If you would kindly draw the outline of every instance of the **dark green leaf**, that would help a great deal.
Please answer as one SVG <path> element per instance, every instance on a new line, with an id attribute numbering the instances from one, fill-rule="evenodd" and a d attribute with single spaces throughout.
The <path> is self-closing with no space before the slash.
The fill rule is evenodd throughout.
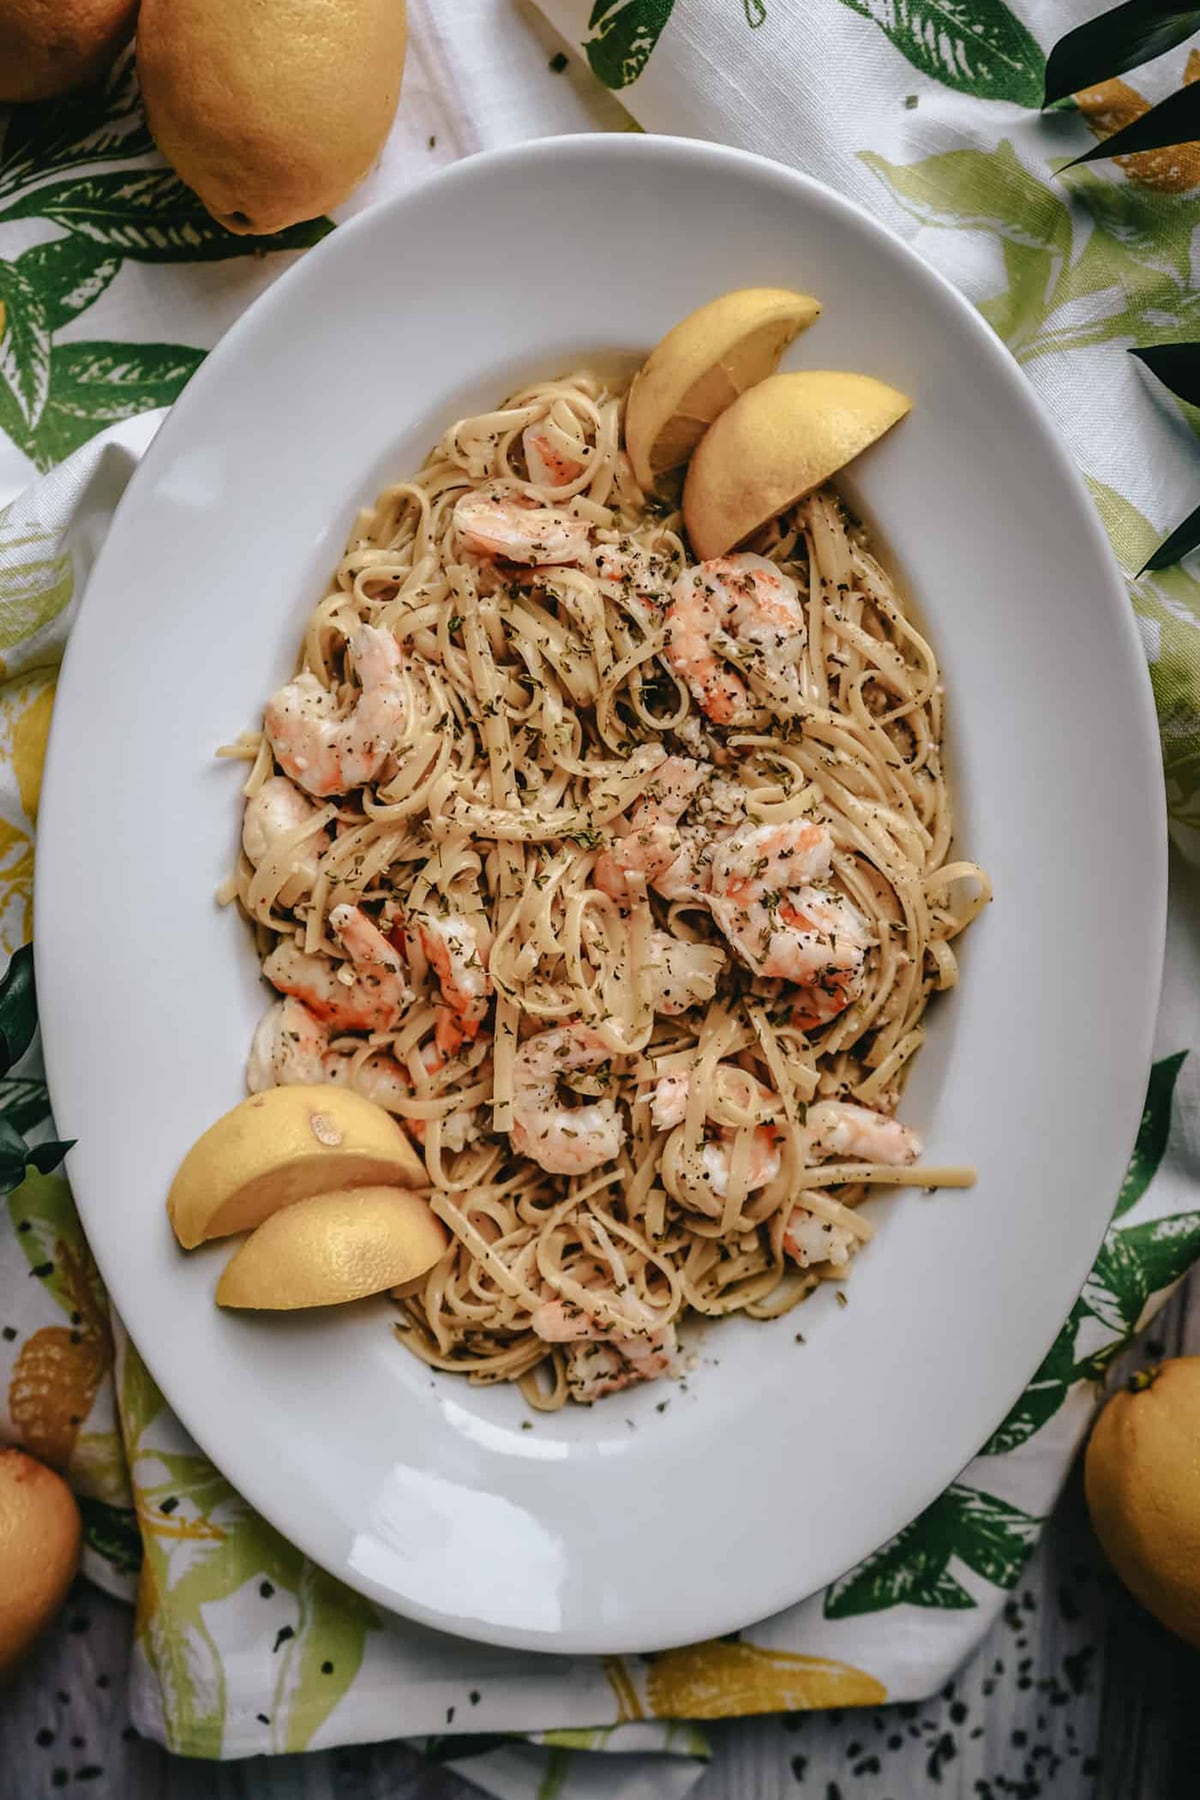
<path id="1" fill-rule="evenodd" d="M 0 1117 L 0 1193 L 10 1193 L 24 1181 L 27 1161 L 27 1148 L 24 1138 L 7 1119 Z"/>
<path id="2" fill-rule="evenodd" d="M 37 1015 L 32 945 L 24 945 L 13 954 L 0 980 L 0 1074 L 6 1074 L 23 1055 L 31 1043 L 37 1024 Z"/>
<path id="3" fill-rule="evenodd" d="M 1189 1052 L 1182 1051 L 1155 1064 L 1151 1072 L 1145 1105 L 1134 1148 L 1113 1215 L 1114 1220 L 1128 1212 L 1142 1196 L 1159 1167 L 1168 1141 L 1173 1096 L 1177 1078 Z"/>
<path id="4" fill-rule="evenodd" d="M 1045 62 L 1041 48 L 1025 26 L 1002 0 L 842 0 L 852 10 L 874 21 L 913 66 L 942 85 L 979 98 L 1010 101 L 1027 106 L 1039 106 L 1042 100 Z"/>
<path id="5" fill-rule="evenodd" d="M 1047 61 L 1043 104 L 1048 106 L 1074 93 L 1120 75 L 1164 53 L 1200 30 L 1200 10 L 1173 5 L 1167 0 L 1129 0 L 1070 31 L 1052 47 Z"/>
<path id="6" fill-rule="evenodd" d="M 1139 118 L 1105 138 L 1058 170 L 1059 174 L 1082 163 L 1193 142 L 1200 138 L 1200 82 L 1186 85 L 1157 104 Z"/>
<path id="7" fill-rule="evenodd" d="M 1140 1263 L 1129 1247 L 1127 1232 L 1110 1230 L 1082 1290 L 1081 1301 L 1085 1309 L 1116 1334 L 1127 1335 L 1133 1331 L 1150 1292 Z"/>
<path id="8" fill-rule="evenodd" d="M 30 249 L 17 259 L 15 266 L 38 296 L 48 330 L 53 332 L 92 304 L 109 284 L 121 266 L 121 257 L 81 237 L 68 236 Z"/>
<path id="9" fill-rule="evenodd" d="M 1126 1254 L 1138 1265 L 1147 1295 L 1155 1294 L 1172 1285 L 1184 1275 L 1200 1253 L 1200 1211 L 1170 1216 L 1128 1228 L 1118 1234 Z"/>
<path id="10" fill-rule="evenodd" d="M 1131 349 L 1130 354 L 1142 361 L 1169 390 L 1187 404 L 1200 406 L 1200 342 L 1176 342 Z"/>
<path id="11" fill-rule="evenodd" d="M 591 69 L 605 85 L 615 90 L 629 86 L 641 74 L 672 12 L 674 0 L 595 0 L 589 20 L 589 29 L 595 33 L 584 46 Z"/>
<path id="12" fill-rule="evenodd" d="M 8 1120 L 19 1133 L 26 1134 L 46 1121 L 51 1113 L 47 1086 L 45 1081 L 9 1076 L 0 1078 L 0 1115 Z"/>
<path id="13" fill-rule="evenodd" d="M 50 1140 L 30 1147 L 27 1152 L 27 1164 L 32 1166 L 43 1175 L 50 1173 L 59 1166 L 69 1151 L 74 1147 L 76 1140 Z"/>
<path id="14" fill-rule="evenodd" d="M 0 220 L 42 217 L 105 248 L 140 261 L 161 262 L 219 260 L 271 250 L 291 250 L 309 247 L 334 229 L 330 220 L 313 220 L 268 237 L 241 236 L 227 231 L 207 213 L 196 196 L 168 169 L 100 173 L 74 178 L 20 195 L 1 215 Z"/>
<path id="15" fill-rule="evenodd" d="M 100 1556 L 121 1573 L 135 1574 L 140 1570 L 142 1559 L 142 1544 L 134 1513 L 130 1509 L 112 1506 L 104 1501 L 81 1495 L 78 1500 L 86 1543 Z"/>
<path id="16" fill-rule="evenodd" d="M 1200 506 L 1198 506 L 1159 546 L 1139 571 L 1138 575 L 1169 568 L 1181 561 L 1200 545 Z"/>
<path id="17" fill-rule="evenodd" d="M 1003 1422 L 981 1450 L 980 1455 L 1001 1455 L 1017 1447 L 1039 1430 L 1058 1410 L 1065 1400 L 1075 1374 L 1074 1361 L 1074 1345 L 1079 1320 L 1077 1309 L 1064 1324 L 1042 1364 Z"/>
<path id="18" fill-rule="evenodd" d="M 84 341 L 56 346 L 53 354 L 51 394 L 37 439 L 39 458 L 48 466 L 55 464 L 106 425 L 173 402 L 202 361 L 204 352 L 185 346 Z"/>
<path id="19" fill-rule="evenodd" d="M 954 1548 L 948 1527 L 952 1522 L 953 1506 L 944 1495 L 900 1533 L 826 1590 L 824 1601 L 824 1616 L 833 1619 L 853 1617 L 903 1604 L 958 1610 L 973 1608 L 976 1602 L 949 1573 L 948 1564 Z"/>
<path id="20" fill-rule="evenodd" d="M 756 29 L 764 23 L 766 16 L 764 0 L 743 0 L 744 9 L 748 23 L 752 29 Z"/>
<path id="21" fill-rule="evenodd" d="M 950 1534 L 954 1553 L 977 1574 L 996 1586 L 1007 1588 L 1014 1585 L 1034 1544 L 1041 1521 L 995 1496 L 955 1483 L 942 1499 L 955 1510 Z"/>
<path id="22" fill-rule="evenodd" d="M 36 428 L 44 407 L 49 386 L 51 344 L 50 329 L 39 294 L 16 263 L 0 261 L 0 304 L 3 308 L 3 323 L 0 327 L 0 380 L 7 384 L 27 428 L 32 431 Z"/>

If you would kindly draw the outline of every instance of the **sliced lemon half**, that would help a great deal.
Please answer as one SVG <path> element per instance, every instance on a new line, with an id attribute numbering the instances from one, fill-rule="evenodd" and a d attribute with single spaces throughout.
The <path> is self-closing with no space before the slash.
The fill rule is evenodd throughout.
<path id="1" fill-rule="evenodd" d="M 218 1282 L 215 1299 L 225 1307 L 282 1310 L 346 1303 L 404 1284 L 427 1272 L 442 1255 L 448 1235 L 423 1196 L 403 1188 L 376 1186 L 317 1194 L 296 1202 L 265 1220 L 234 1254 Z"/>
<path id="2" fill-rule="evenodd" d="M 684 489 L 683 508 L 685 526 L 695 554 L 704 560 L 724 555 L 760 527 L 827 480 L 878 439 L 912 408 L 908 397 L 887 384 L 863 373 L 807 370 L 772 375 L 740 396 L 707 431 L 691 459 Z"/>
<path id="3" fill-rule="evenodd" d="M 179 1242 L 187 1249 L 207 1240 L 256 1227 L 271 1214 L 316 1192 L 383 1183 L 417 1186 L 427 1182 L 424 1166 L 393 1116 L 353 1090 L 320 1084 L 279 1087 L 251 1096 L 222 1117 L 197 1140 L 179 1168 L 168 1195 L 168 1212 Z"/>
<path id="4" fill-rule="evenodd" d="M 651 491 L 661 476 L 686 462 L 706 430 L 741 393 L 773 373 L 786 346 L 820 314 L 820 303 L 810 296 L 781 288 L 749 288 L 728 293 L 702 306 L 669 331 L 652 352 L 632 383 L 626 410 L 625 440 L 636 478 L 644 490 Z"/>

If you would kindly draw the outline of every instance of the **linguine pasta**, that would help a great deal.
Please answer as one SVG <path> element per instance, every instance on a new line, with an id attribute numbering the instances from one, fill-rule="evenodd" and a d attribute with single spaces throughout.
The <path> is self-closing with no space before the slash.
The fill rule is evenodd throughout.
<path id="1" fill-rule="evenodd" d="M 956 983 L 955 939 L 989 897 L 982 870 L 952 856 L 953 814 L 942 767 L 943 691 L 936 659 L 891 580 L 831 490 L 818 491 L 758 535 L 749 552 L 696 570 L 676 510 L 641 495 L 621 447 L 624 384 L 584 372 L 524 389 L 498 410 L 455 423 L 413 479 L 389 486 L 358 519 L 331 586 L 308 620 L 298 678 L 271 700 L 264 728 L 231 748 L 250 762 L 243 853 L 227 890 L 251 918 L 275 999 L 254 1043 L 250 1082 L 346 1081 L 387 1106 L 419 1142 L 450 1249 L 399 1298 L 402 1341 L 429 1364 L 486 1381 L 516 1380 L 536 1407 L 592 1397 L 675 1368 L 675 1327 L 689 1314 L 776 1317 L 845 1267 L 872 1232 L 858 1205 L 874 1189 L 968 1183 L 970 1171 L 919 1165 L 915 1137 L 891 1118 L 933 994 Z"/>

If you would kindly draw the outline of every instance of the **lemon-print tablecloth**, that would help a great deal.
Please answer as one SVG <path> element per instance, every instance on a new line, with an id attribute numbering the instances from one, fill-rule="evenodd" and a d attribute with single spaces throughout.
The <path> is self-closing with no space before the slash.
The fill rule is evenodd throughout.
<path id="1" fill-rule="evenodd" d="M 983 1635 L 1032 1546 L 1090 1416 L 1108 1363 L 1199 1254 L 1200 981 L 1176 910 L 1145 1117 L 1108 1237 L 1085 1288 L 1034 1380 L 974 1463 L 928 1511 L 823 1594 L 732 1639 L 655 1657 L 555 1661 L 467 1645 L 384 1616 L 319 1572 L 252 1514 L 178 1427 L 107 1308 L 52 1152 L 21 1176 L 26 1147 L 53 1137 L 31 1023 L 26 964 L 15 961 L 0 996 L 0 1366 L 0 1432 L 67 1470 L 84 1507 L 89 1573 L 138 1602 L 133 1714 L 141 1728 L 181 1751 L 217 1757 L 410 1734 L 499 1794 L 626 1800 L 684 1792 L 703 1765 L 702 1720 L 753 1711 L 880 1703 L 930 1694 Z M 1144 74 L 1091 92 L 1063 117 L 1036 117 L 1045 49 L 1092 6 L 1071 0 L 540 0 L 560 39 L 520 0 L 411 0 L 412 46 L 400 119 L 380 166 L 349 211 L 462 153 L 556 130 L 641 127 L 711 136 L 790 161 L 862 200 L 966 290 L 1017 357 L 1073 446 L 1125 569 L 1134 570 L 1200 491 L 1200 453 L 1187 418 L 1126 356 L 1128 346 L 1197 334 L 1193 245 L 1200 220 L 1200 149 L 1164 152 L 1053 178 L 1052 168 L 1200 67 L 1184 47 Z M 9 955 L 28 937 L 40 769 L 59 658 L 109 516 L 159 417 L 228 322 L 333 221 L 320 221 L 260 246 L 221 233 L 153 155 L 127 66 L 99 94 L 13 114 L 0 153 L 0 940 Z M 1173 833 L 1186 853 L 1200 845 L 1200 577 L 1189 567 L 1130 582 L 1159 706 Z"/>

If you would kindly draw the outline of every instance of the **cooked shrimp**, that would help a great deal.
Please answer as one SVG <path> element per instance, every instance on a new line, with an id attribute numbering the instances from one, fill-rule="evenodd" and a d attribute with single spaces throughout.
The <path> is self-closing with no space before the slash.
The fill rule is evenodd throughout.
<path id="1" fill-rule="evenodd" d="M 668 1016 L 677 1015 L 713 999 L 720 974 L 726 963 L 725 954 L 716 946 L 679 939 L 662 930 L 654 930 L 650 937 L 649 957 L 654 989 L 653 1003 L 655 1012 Z"/>
<path id="2" fill-rule="evenodd" d="M 594 568 L 603 591 L 617 604 L 636 602 L 649 609 L 645 615 L 648 621 L 656 621 L 669 600 L 672 575 L 668 559 L 645 549 L 632 538 L 623 538 L 616 543 L 596 544 L 593 553 Z"/>
<path id="3" fill-rule="evenodd" d="M 625 834 L 597 858 L 593 877 L 597 886 L 614 898 L 627 898 L 646 882 L 670 899 L 691 897 L 699 890 L 703 879 L 693 845 L 677 827 L 706 774 L 705 765 L 691 758 L 671 755 L 656 768 L 653 781 L 632 809 Z"/>
<path id="4" fill-rule="evenodd" d="M 667 614 L 666 659 L 691 690 L 702 710 L 717 724 L 730 724 L 746 718 L 752 709 L 747 681 L 731 663 L 764 688 L 775 713 L 798 711 L 800 696 L 798 666 L 806 641 L 805 618 L 796 582 L 770 560 L 748 552 L 709 560 L 686 570 L 675 582 Z"/>
<path id="5" fill-rule="evenodd" d="M 292 872 L 278 894 L 279 904 L 291 908 L 311 890 L 317 878 L 320 856 L 328 842 L 323 826 L 301 837 L 284 852 L 285 841 L 300 831 L 317 810 L 290 780 L 283 776 L 272 776 L 248 799 L 243 816 L 242 843 L 246 856 L 256 868 L 269 856 L 286 853 Z"/>
<path id="6" fill-rule="evenodd" d="M 677 1342 L 673 1324 L 651 1329 L 642 1327 L 631 1317 L 628 1336 L 617 1323 L 609 1326 L 575 1306 L 556 1299 L 542 1303 L 532 1314 L 532 1330 L 547 1342 L 572 1344 L 567 1357 L 567 1382 L 575 1399 L 587 1402 L 637 1383 L 674 1373 Z"/>
<path id="7" fill-rule="evenodd" d="M 724 1109 L 733 1107 L 740 1113 L 769 1123 L 782 1114 L 783 1106 L 777 1093 L 736 1065 L 718 1064 L 713 1079 L 715 1098 L 708 1115 L 722 1125 L 738 1115 Z M 656 1082 L 651 1098 L 651 1120 L 655 1130 L 670 1130 L 684 1122 L 691 1083 L 690 1074 L 687 1070 L 660 1076 Z"/>
<path id="8" fill-rule="evenodd" d="M 808 1108 L 805 1126 L 810 1161 L 818 1162 L 832 1158 L 851 1158 L 892 1165 L 913 1163 L 921 1153 L 921 1141 L 916 1133 L 892 1117 L 858 1105 L 834 1101 L 823 1101 Z"/>
<path id="9" fill-rule="evenodd" d="M 709 902 L 718 926 L 739 956 L 757 975 L 783 979 L 807 991 L 799 1004 L 804 1021 L 821 1024 L 843 1009 L 856 994 L 870 938 L 866 920 L 848 898 L 831 887 L 812 885 L 829 871 L 833 843 L 825 826 L 797 819 L 778 826 L 744 827 L 717 844 L 712 854 Z"/>
<path id="10" fill-rule="evenodd" d="M 598 1033 L 578 1023 L 542 1031 L 527 1039 L 516 1052 L 511 1147 L 516 1154 L 529 1156 L 548 1172 L 567 1175 L 584 1173 L 616 1157 L 624 1140 L 624 1127 L 612 1099 L 607 1098 L 570 1108 L 558 1103 L 558 1077 L 574 1072 L 598 1070 L 611 1059 L 612 1051 Z"/>
<path id="11" fill-rule="evenodd" d="M 655 1129 L 672 1131 L 677 1134 L 663 1150 L 663 1163 L 665 1183 L 675 1198 L 699 1211 L 716 1215 L 728 1194 L 738 1139 L 745 1129 L 718 1122 L 699 1150 L 699 1167 L 695 1167 L 695 1156 L 678 1136 L 685 1120 L 691 1080 L 686 1071 L 659 1078 L 651 1099 L 651 1122 Z M 741 1068 L 721 1064 L 713 1081 L 717 1099 L 710 1110 L 728 1120 L 727 1103 L 743 1114 L 756 1112 L 767 1121 L 753 1128 L 747 1150 L 743 1152 L 742 1176 L 747 1194 L 771 1183 L 780 1172 L 781 1162 L 776 1129 L 769 1121 L 782 1109 L 778 1096 Z"/>
<path id="12" fill-rule="evenodd" d="M 651 1124 L 656 1131 L 669 1131 L 682 1124 L 685 1118 L 690 1082 L 686 1071 L 659 1077 L 651 1098 Z"/>
<path id="13" fill-rule="evenodd" d="M 423 950 L 438 977 L 441 994 L 449 1011 L 440 1017 L 435 1031 L 439 1048 L 450 1056 L 466 1041 L 473 1041 L 486 1015 L 493 988 L 475 924 L 461 915 L 452 913 L 445 916 L 421 915 L 414 923 Z"/>
<path id="14" fill-rule="evenodd" d="M 853 1233 L 845 1227 L 820 1218 L 802 1205 L 794 1205 L 787 1219 L 782 1236 L 782 1249 L 804 1269 L 825 1262 L 836 1268 L 843 1266 L 848 1262 L 856 1241 Z"/>
<path id="15" fill-rule="evenodd" d="M 336 963 L 329 957 L 304 953 L 293 939 L 281 939 L 263 963 L 263 973 L 279 991 L 302 1000 L 318 1019 L 337 1030 L 385 1030 L 391 1027 L 410 996 L 402 959 L 369 919 L 353 906 L 338 906 L 330 915 L 330 922 L 348 952 L 349 963 Z"/>
<path id="16" fill-rule="evenodd" d="M 330 1027 L 293 995 L 273 1003 L 256 1027 L 247 1069 L 247 1084 L 253 1093 L 279 1085 L 329 1083 L 352 1086 L 379 1105 L 391 1110 L 411 1097 L 411 1085 L 404 1070 L 392 1057 L 377 1051 L 352 1070 L 354 1051 L 334 1049 L 330 1043 Z"/>
<path id="17" fill-rule="evenodd" d="M 465 548 L 475 554 L 525 565 L 552 565 L 578 562 L 586 552 L 590 529 L 586 521 L 559 509 L 539 506 L 517 498 L 491 498 L 472 493 L 463 496 L 454 506 L 454 524 Z"/>
<path id="18" fill-rule="evenodd" d="M 325 1083 L 350 1087 L 383 1109 L 400 1114 L 412 1096 L 412 1084 L 404 1067 L 383 1050 L 359 1059 L 353 1049 L 332 1047 L 329 1028 L 300 1001 L 290 995 L 270 1006 L 256 1029 L 247 1066 L 247 1086 L 254 1093 L 276 1086 Z M 442 1122 L 442 1144 L 451 1151 L 461 1151 L 477 1133 L 476 1108 L 448 1115 Z M 421 1059 L 431 1075 L 445 1064 L 441 1054 L 431 1042 L 422 1047 Z M 401 1124 L 418 1144 L 425 1142 L 425 1121 L 404 1117 Z"/>
<path id="19" fill-rule="evenodd" d="M 526 427 L 522 435 L 522 443 L 530 482 L 546 488 L 558 488 L 570 485 L 583 473 L 585 465 L 565 453 L 555 441 L 555 436 L 544 420 Z"/>
<path id="20" fill-rule="evenodd" d="M 781 1158 L 774 1130 L 770 1127 L 759 1127 L 753 1133 L 744 1178 L 746 1191 L 751 1192 L 770 1184 L 780 1172 Z M 731 1178 L 735 1133 L 722 1130 L 717 1139 L 705 1142 L 701 1154 L 704 1176 L 714 1197 L 722 1201 L 727 1197 Z"/>
<path id="21" fill-rule="evenodd" d="M 673 1329 L 669 1327 L 660 1345 L 653 1345 L 634 1340 L 611 1340 L 607 1342 L 586 1342 L 573 1345 L 567 1352 L 566 1382 L 572 1398 L 579 1403 L 586 1404 L 639 1383 L 672 1375 L 675 1371 L 675 1343 Z"/>
<path id="22" fill-rule="evenodd" d="M 264 723 L 275 757 L 287 775 L 310 793 L 322 797 L 346 792 L 373 781 L 385 762 L 405 719 L 406 695 L 398 646 L 392 632 L 363 624 L 349 642 L 349 659 L 362 690 L 348 712 L 340 711 L 337 697 L 307 670 L 274 693 L 265 710 Z"/>

